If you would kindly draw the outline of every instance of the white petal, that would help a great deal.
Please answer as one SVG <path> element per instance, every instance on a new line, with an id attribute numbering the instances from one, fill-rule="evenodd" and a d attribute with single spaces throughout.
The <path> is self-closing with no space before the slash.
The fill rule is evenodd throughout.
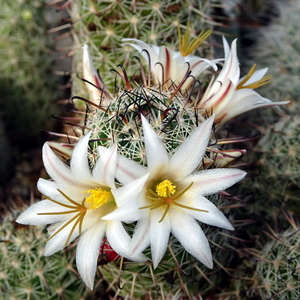
<path id="1" fill-rule="evenodd" d="M 84 44 L 83 49 L 83 60 L 82 64 L 83 68 L 83 78 L 88 82 L 85 82 L 86 87 L 91 95 L 91 99 L 94 103 L 98 104 L 99 101 L 97 101 L 100 97 L 100 90 L 103 86 L 102 82 L 93 64 L 93 63 L 89 49 L 88 45 Z"/>
<path id="2" fill-rule="evenodd" d="M 100 247 L 105 231 L 106 227 L 106 223 L 102 221 L 98 221 L 95 225 L 88 230 L 84 232 L 80 238 L 77 246 L 76 255 L 76 263 L 78 271 L 82 279 L 87 286 L 92 290 L 94 285 L 94 281 L 97 265 L 97 261 L 99 254 Z"/>
<path id="3" fill-rule="evenodd" d="M 118 207 L 122 206 L 128 202 L 129 201 L 134 201 L 134 200 L 143 189 L 145 183 L 148 178 L 149 174 L 147 174 L 137 179 L 122 187 L 116 189 L 112 189 L 112 192 L 115 198 L 116 203 Z"/>
<path id="4" fill-rule="evenodd" d="M 170 164 L 168 172 L 172 175 L 173 173 L 176 180 L 180 180 L 188 175 L 195 170 L 198 166 L 206 150 L 209 139 L 211 133 L 211 129 L 214 121 L 214 115 L 197 127 L 183 143 L 176 151 L 173 155 L 170 160 Z"/>
<path id="5" fill-rule="evenodd" d="M 124 228 L 121 222 L 117 221 L 109 221 L 111 222 L 107 222 L 107 231 L 106 233 L 108 241 L 111 246 L 115 252 L 122 256 L 135 261 L 142 262 L 146 261 L 148 259 L 142 254 L 140 254 L 135 256 L 131 256 L 129 252 L 130 243 L 131 239 L 130 237 Z"/>
<path id="6" fill-rule="evenodd" d="M 204 197 L 199 195 L 192 200 L 191 199 L 187 197 L 182 201 L 180 203 L 187 206 L 197 209 L 205 210 L 209 212 L 201 212 L 189 209 L 182 209 L 186 213 L 191 215 L 198 220 L 203 223 L 222 228 L 229 230 L 234 230 L 234 229 L 231 224 L 222 212 L 210 201 Z"/>
<path id="7" fill-rule="evenodd" d="M 151 253 L 153 262 L 153 266 L 154 270 L 156 268 L 163 257 L 167 248 L 168 243 L 170 234 L 170 222 L 169 217 L 170 216 L 166 215 L 163 221 L 159 223 L 160 220 L 162 216 L 161 212 L 162 211 L 158 209 L 154 209 L 150 214 L 151 214 L 150 228 L 151 244 Z"/>
<path id="8" fill-rule="evenodd" d="M 162 142 L 162 141 L 152 128 L 144 116 L 141 115 L 144 134 L 144 138 L 145 146 L 147 161 L 148 169 L 151 174 L 151 176 L 155 176 L 156 172 L 162 174 L 166 170 L 169 163 L 169 156 Z"/>
<path id="9" fill-rule="evenodd" d="M 214 60 L 210 60 L 194 56 L 190 56 L 186 61 L 190 63 L 190 66 L 192 71 L 192 75 L 196 77 L 197 76 L 204 70 L 208 68 L 209 67 L 213 67 L 214 70 L 217 71 L 217 65 L 216 65 Z M 218 59 L 217 61 L 219 61 Z"/>
<path id="10" fill-rule="evenodd" d="M 134 256 L 138 255 L 143 252 L 146 247 L 150 245 L 150 220 L 149 218 L 145 218 L 138 222 L 133 234 L 132 239 L 130 245 L 130 253 L 133 257 Z"/>
<path id="11" fill-rule="evenodd" d="M 125 222 L 133 222 L 143 218 L 145 215 L 145 210 L 139 209 L 139 207 L 143 207 L 142 202 L 138 200 L 140 199 L 136 199 L 132 201 L 130 201 L 126 204 L 118 208 L 112 212 L 102 217 L 102 220 L 117 220 Z"/>
<path id="12" fill-rule="evenodd" d="M 260 80 L 264 77 L 268 70 L 268 68 L 264 68 L 262 69 L 256 70 L 252 75 L 243 85 L 244 86 L 246 86 Z M 246 76 L 242 76 L 244 77 L 240 78 L 239 82 L 243 81 Z"/>
<path id="13" fill-rule="evenodd" d="M 140 52 L 140 53 L 148 63 L 150 58 L 150 66 L 151 72 L 154 72 L 155 66 L 155 65 L 158 61 L 158 56 L 160 47 L 159 47 L 152 45 L 147 44 L 137 39 L 123 39 L 121 40 L 127 42 L 122 45 L 129 45 L 136 49 L 136 50 Z M 134 42 L 137 44 L 131 43 L 129 42 Z"/>
<path id="14" fill-rule="evenodd" d="M 230 79 L 225 79 L 224 82 L 218 91 L 209 99 L 205 102 L 205 107 L 208 109 L 212 109 L 213 111 L 216 115 L 215 121 L 218 122 L 218 120 L 222 115 L 228 111 L 228 108 L 232 101 L 236 86 L 233 83 Z"/>
<path id="15" fill-rule="evenodd" d="M 67 225 L 64 229 L 54 236 L 47 242 L 45 247 L 44 250 L 44 256 L 49 256 L 62 249 L 66 246 L 66 242 L 67 242 L 69 235 L 74 224 L 74 220 L 72 223 Z M 70 243 L 74 240 L 79 236 L 79 227 L 77 226 L 70 237 L 68 244 Z M 64 222 L 57 229 L 53 234 L 58 230 L 64 226 L 65 222 Z"/>
<path id="16" fill-rule="evenodd" d="M 89 133 L 84 136 L 79 140 L 74 149 L 72 154 L 71 161 L 70 163 L 72 172 L 79 182 L 83 182 L 88 184 L 92 184 L 94 182 L 90 169 L 88 161 L 88 145 L 91 133 L 90 131 Z"/>
<path id="17" fill-rule="evenodd" d="M 53 151 L 46 142 L 43 147 L 43 160 L 44 166 L 47 172 L 52 179 L 57 182 L 65 183 L 71 185 L 75 185 L 79 182 L 78 181 L 72 172 L 70 168 L 66 165 L 57 157 Z"/>
<path id="18" fill-rule="evenodd" d="M 97 162 L 93 170 L 93 175 L 94 181 L 95 181 L 100 184 L 108 187 L 113 188 L 115 187 L 115 183 L 114 181 L 116 168 L 117 156 L 117 145 L 115 144 L 110 147 L 100 155 L 100 157 Z"/>
<path id="19" fill-rule="evenodd" d="M 117 161 L 116 178 L 120 183 L 125 184 L 129 183 L 134 180 L 140 177 L 141 177 L 147 173 L 147 169 L 142 166 L 136 162 L 129 159 L 124 156 L 120 155 L 117 156 Z"/>
<path id="20" fill-rule="evenodd" d="M 37 183 L 37 187 L 40 192 L 45 196 L 46 196 L 51 199 L 58 201 L 62 203 L 71 204 L 59 191 L 60 190 L 70 198 L 78 203 L 82 203 L 82 202 L 85 195 L 81 192 L 89 189 L 89 186 L 71 185 L 62 184 L 48 180 L 43 180 L 45 179 L 40 178 Z"/>
<path id="21" fill-rule="evenodd" d="M 38 202 L 31 206 L 27 209 L 17 218 L 16 222 L 21 224 L 32 225 L 44 225 L 58 222 L 66 220 L 70 218 L 76 214 L 56 215 L 37 215 L 40 213 L 51 213 L 69 211 L 70 209 L 56 204 L 48 200 L 44 200 L 39 202 Z"/>
<path id="22" fill-rule="evenodd" d="M 161 64 L 156 64 L 157 76 L 158 77 L 161 84 L 162 84 L 170 79 L 170 78 L 174 80 L 174 82 L 176 78 L 171 77 L 172 65 L 174 62 L 172 58 L 173 58 L 173 55 L 172 50 L 167 47 L 163 46 L 159 48 L 160 49 L 158 61 Z M 163 79 L 162 77 L 162 73 L 164 77 Z"/>
<path id="23" fill-rule="evenodd" d="M 171 222 L 171 230 L 174 235 L 186 250 L 206 266 L 211 269 L 213 268 L 212 256 L 209 244 L 202 230 L 199 225 L 194 219 L 193 217 L 178 211 L 176 209 L 172 209 L 172 218 L 170 218 Z"/>
<path id="24" fill-rule="evenodd" d="M 189 176 L 182 181 L 183 186 L 188 186 L 192 181 L 193 183 L 192 187 L 189 190 L 189 192 L 193 192 L 202 195 L 208 195 L 213 194 L 228 188 L 237 182 L 241 180 L 246 176 L 246 172 L 238 169 L 228 168 L 221 168 L 217 169 L 214 169 L 201 171 Z"/>
<path id="25" fill-rule="evenodd" d="M 227 44 L 228 46 L 227 42 L 223 36 L 223 40 L 225 51 L 225 61 L 224 66 L 222 70 L 216 80 L 216 81 L 220 81 L 222 82 L 227 78 L 231 80 L 236 86 L 238 82 L 240 75 L 240 71 L 238 59 L 237 54 L 237 39 L 236 39 L 232 42 L 230 52 L 227 52 L 225 45 Z"/>

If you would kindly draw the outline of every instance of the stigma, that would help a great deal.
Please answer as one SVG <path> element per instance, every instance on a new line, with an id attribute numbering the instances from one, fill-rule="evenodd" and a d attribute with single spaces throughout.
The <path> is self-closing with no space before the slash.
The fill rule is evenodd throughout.
<path id="1" fill-rule="evenodd" d="M 111 197 L 111 192 L 108 191 L 101 188 L 95 188 L 87 191 L 83 191 L 83 193 L 90 193 L 90 195 L 85 199 L 85 203 L 88 208 L 91 209 L 96 209 L 108 202 Z"/>
<path id="2" fill-rule="evenodd" d="M 191 39 L 192 34 L 192 30 L 190 26 L 190 22 L 187 23 L 186 31 L 184 35 L 181 35 L 180 29 L 178 26 L 178 30 L 179 50 L 180 54 L 184 57 L 189 55 L 190 54 L 195 50 L 208 38 L 211 33 L 211 30 L 203 31 L 195 38 Z"/>
<path id="3" fill-rule="evenodd" d="M 165 197 L 169 197 L 171 195 L 175 194 L 176 190 L 176 186 L 174 185 L 173 184 L 170 180 L 167 179 L 159 183 L 156 187 L 156 192 L 158 196 Z"/>

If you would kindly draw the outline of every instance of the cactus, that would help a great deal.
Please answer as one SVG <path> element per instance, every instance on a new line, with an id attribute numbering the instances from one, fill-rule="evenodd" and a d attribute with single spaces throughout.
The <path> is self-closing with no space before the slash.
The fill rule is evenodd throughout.
<path id="1" fill-rule="evenodd" d="M 33 138 L 36 134 L 37 130 L 48 127 L 50 130 L 51 119 L 51 115 L 55 110 L 53 104 L 59 95 L 56 81 L 51 73 L 52 69 L 51 46 L 50 37 L 46 33 L 50 25 L 45 19 L 47 11 L 42 1 L 29 0 L 23 1 L 11 1 L 1 0 L 0 25 L 1 46 L 0 67 L 0 87 L 2 92 L 1 101 L 1 110 L 10 135 L 15 137 L 20 144 L 29 138 Z"/>
<path id="2" fill-rule="evenodd" d="M 85 287 L 74 268 L 74 255 L 72 250 L 66 251 L 62 254 L 56 254 L 50 258 L 43 256 L 43 250 L 47 236 L 43 226 L 32 226 L 26 227 L 18 225 L 14 221 L 18 211 L 7 212 L 0 227 L 0 262 L 1 266 L 0 277 L 0 298 L 4 300 L 15 299 L 43 299 L 47 300 L 60 299 L 84 299 L 90 294 L 89 290 Z"/>
<path id="3" fill-rule="evenodd" d="M 299 167 L 300 163 L 298 152 L 299 144 L 299 113 L 292 115 L 284 115 L 282 119 L 264 129 L 264 135 L 256 146 L 254 146 L 252 159 L 256 161 L 254 175 L 249 183 L 251 187 L 250 191 L 254 199 L 254 203 L 247 212 L 257 214 L 262 218 L 268 220 L 277 227 L 280 222 L 284 222 L 281 214 L 277 209 L 287 207 L 296 213 L 299 213 L 299 181 L 300 171 Z M 241 193 L 245 193 L 249 192 L 249 187 L 244 186 Z M 266 206 L 261 205 L 262 200 Z"/>
<path id="4" fill-rule="evenodd" d="M 118 261 L 98 266 L 101 276 L 95 279 L 102 278 L 108 282 L 114 293 L 127 299 L 140 299 L 146 297 L 149 299 L 201 299 L 201 297 L 206 296 L 216 289 L 221 291 L 226 286 L 229 279 L 235 275 L 231 271 L 230 266 L 233 262 L 232 249 L 232 235 L 222 231 L 217 231 L 207 226 L 202 227 L 210 243 L 214 259 L 214 269 L 210 270 L 200 263 L 195 258 L 182 248 L 178 241 L 172 236 L 170 240 L 167 252 L 157 268 L 154 271 L 151 262 L 139 263 L 128 261 Z M 224 205 L 224 199 L 221 198 L 216 202 Z M 145 252 L 148 256 L 151 249 L 147 248 Z M 209 199 L 214 200 L 215 196 Z"/>
<path id="5" fill-rule="evenodd" d="M 283 230 L 279 229 L 277 233 L 270 227 L 266 228 L 263 239 L 256 241 L 256 248 L 250 247 L 238 249 L 238 255 L 243 258 L 232 282 L 232 286 L 226 293 L 220 293 L 220 296 L 227 296 L 227 299 L 261 299 L 265 300 L 272 299 L 298 299 L 300 290 L 299 279 L 299 227 L 293 218 L 293 214 L 288 211 L 283 213 L 287 224 L 287 229 Z"/>
<path id="6" fill-rule="evenodd" d="M 298 1 L 290 1 L 290 3 L 281 3 L 278 0 L 277 9 L 279 13 L 278 17 L 273 19 L 273 21 L 269 26 L 260 28 L 256 33 L 255 38 L 255 45 L 249 49 L 249 53 L 252 53 L 252 59 L 256 62 L 263 66 L 269 67 L 269 72 L 272 76 L 272 80 L 270 84 L 262 87 L 262 92 L 270 96 L 270 98 L 280 100 L 291 100 L 292 102 L 289 106 L 290 108 L 290 112 L 299 110 L 299 102 L 298 98 L 300 93 L 298 81 L 300 54 L 300 43 L 297 35 L 298 21 L 297 17 L 298 17 L 300 10 L 300 6 Z M 250 58 L 249 65 L 252 64 L 251 59 Z"/>
<path id="7" fill-rule="evenodd" d="M 299 241 L 300 237 L 299 232 L 299 228 L 293 228 L 291 227 L 267 244 L 265 245 L 260 254 L 261 258 L 256 267 L 256 271 L 258 275 L 258 283 L 261 287 L 259 290 L 259 294 L 262 300 L 278 297 L 283 300 L 294 299 L 298 299 L 300 296 L 300 285 L 299 266 L 300 262 L 299 247 Z"/>
<path id="8" fill-rule="evenodd" d="M 80 94 L 72 100 L 80 99 L 87 105 L 85 113 L 78 111 L 80 122 L 73 129 L 73 138 L 76 140 L 88 130 L 92 132 L 89 155 L 90 166 L 93 167 L 99 156 L 97 149 L 99 145 L 107 147 L 114 143 L 118 142 L 118 152 L 145 166 L 146 162 L 141 126 L 140 115 L 144 115 L 165 144 L 170 155 L 174 152 L 197 126 L 206 119 L 210 112 L 197 110 L 197 104 L 202 94 L 192 87 L 188 92 L 180 89 L 187 77 L 175 84 L 157 83 L 150 82 L 151 75 L 144 71 L 139 62 L 131 63 L 132 49 L 128 45 L 118 48 L 122 38 L 140 38 L 152 44 L 165 44 L 173 48 L 177 47 L 178 37 L 188 18 L 192 20 L 191 28 L 198 33 L 200 25 L 211 27 L 210 18 L 205 17 L 199 21 L 200 12 L 195 3 L 159 2 L 120 2 L 80 1 L 70 3 L 70 11 L 73 22 L 73 32 L 76 43 L 75 52 L 83 42 L 89 44 L 93 54 L 93 59 L 102 76 L 97 83 L 97 99 L 80 97 L 87 94 L 81 90 L 84 84 L 74 84 L 74 94 Z M 239 267 L 240 261 L 235 261 L 233 253 L 235 246 L 241 247 L 241 243 L 235 242 L 233 236 L 221 230 L 216 231 L 207 225 L 202 227 L 212 246 L 215 268 L 211 272 L 181 247 L 178 241 L 171 237 L 168 250 L 159 266 L 154 271 L 150 263 L 137 263 L 107 255 L 109 264 L 99 266 L 97 276 L 99 287 L 104 279 L 114 291 L 114 296 L 135 299 L 146 297 L 150 299 L 194 299 L 209 296 L 212 289 L 219 286 L 222 292 L 235 277 L 233 270 Z M 69 270 L 60 264 L 63 259 L 59 256 L 59 264 L 46 264 L 42 271 L 36 272 L 37 278 L 26 287 L 9 288 L 9 272 L 0 273 L 5 290 L 12 292 L 17 296 L 21 292 L 28 297 L 36 298 L 51 286 L 54 290 L 53 295 L 62 297 L 61 287 L 56 285 L 63 281 L 64 299 L 87 295 L 82 286 L 75 288 L 77 277 L 73 269 Z M 224 150 L 221 145 L 244 140 L 240 139 L 221 139 L 223 132 L 212 132 L 211 141 L 202 164 L 198 166 L 198 170 L 230 166 L 246 152 L 243 150 Z M 210 200 L 236 222 L 236 227 L 247 224 L 247 220 L 241 222 L 236 218 L 241 214 L 227 209 L 234 207 L 233 202 L 237 198 L 221 192 L 220 195 L 211 196 Z M 62 146 L 49 143 L 52 148 L 57 150 L 67 165 L 74 145 Z M 197 53 L 207 58 L 211 51 L 208 43 L 204 43 L 204 47 L 197 49 Z M 292 150 L 288 155 L 289 167 L 293 168 L 296 156 Z M 25 268 L 32 263 L 38 267 L 41 266 L 32 258 L 22 263 Z M 208 13 L 209 0 L 201 2 L 204 14 Z M 233 284 L 237 290 L 232 293 L 237 294 L 240 289 L 240 281 L 236 280 Z M 19 270 L 19 275 L 25 277 L 25 273 L 32 273 L 31 269 Z M 40 256 L 36 251 L 40 246 L 34 245 L 28 251 Z M 74 62 L 76 74 L 81 64 L 76 57 Z M 273 163 L 278 166 L 278 175 L 281 171 L 281 154 L 279 160 Z M 46 289 L 44 281 L 49 267 L 50 273 Z M 133 231 L 134 224 L 127 227 L 128 233 Z M 88 89 L 92 86 L 93 80 L 85 84 Z M 52 273 L 59 274 L 60 282 L 54 277 Z M 72 250 L 68 249 L 66 256 L 72 256 Z M 267 140 L 266 147 L 271 145 L 273 140 Z M 56 256 L 51 256 L 51 262 L 56 261 Z M 144 253 L 150 257 L 149 248 Z M 114 69 L 114 73 L 108 72 L 109 68 Z M 251 237 L 252 231 L 248 230 L 247 234 Z M 17 260 L 14 265 L 21 267 Z M 292 131 L 290 138 L 294 144 Z M 206 82 L 204 75 L 201 82 Z M 289 128 L 289 120 L 285 124 Z M 119 62 L 125 66 L 119 67 Z M 270 138 L 276 136 L 271 133 Z M 141 74 L 136 72 L 141 69 Z"/>
<path id="9" fill-rule="evenodd" d="M 73 52 L 80 53 L 81 46 L 85 43 L 90 47 L 96 69 L 99 70 L 104 81 L 110 88 L 114 87 L 116 78 L 115 73 L 111 72 L 110 69 L 119 70 L 118 65 L 121 64 L 127 69 L 129 79 L 136 74 L 136 70 L 140 70 L 140 65 L 138 61 L 132 59 L 134 52 L 132 48 L 127 46 L 121 48 L 120 45 L 123 38 L 137 38 L 142 40 L 147 43 L 157 45 L 165 45 L 173 48 L 178 48 L 178 26 L 183 31 L 189 19 L 195 37 L 203 30 L 208 29 L 212 29 L 213 25 L 218 24 L 211 16 L 214 5 L 213 1 L 209 0 L 183 1 L 179 3 L 178 1 L 137 1 L 133 2 L 127 1 L 116 2 L 112 1 L 90 1 L 82 0 L 72 2 L 69 11 L 72 20 L 73 32 L 75 43 Z M 86 91 L 81 83 L 75 75 L 73 78 L 73 94 L 86 96 Z M 212 51 L 211 44 L 205 43 L 203 47 L 197 49 L 196 54 L 203 57 L 210 58 Z M 75 74 L 81 73 L 81 64 L 80 55 L 76 55 L 73 61 Z"/>

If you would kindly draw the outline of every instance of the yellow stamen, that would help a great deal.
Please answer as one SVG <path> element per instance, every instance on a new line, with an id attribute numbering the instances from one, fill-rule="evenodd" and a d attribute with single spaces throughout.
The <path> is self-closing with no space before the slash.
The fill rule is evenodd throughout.
<path id="1" fill-rule="evenodd" d="M 70 224 L 74 221 L 75 221 L 72 227 L 65 243 L 65 246 L 68 245 L 73 233 L 79 223 L 79 234 L 83 233 L 82 232 L 82 225 L 87 209 L 85 206 L 85 198 L 82 203 L 83 204 L 80 204 L 73 200 L 65 194 L 60 190 L 58 188 L 58 192 L 66 198 L 69 202 L 73 204 L 73 205 L 64 204 L 54 200 L 48 197 L 44 197 L 54 203 L 59 205 L 63 207 L 71 209 L 72 210 L 67 211 L 51 213 L 36 213 L 39 215 L 60 215 L 74 213 L 78 213 L 74 216 L 63 225 L 57 230 L 48 238 L 46 242 L 47 242 L 53 238 Z"/>
<path id="2" fill-rule="evenodd" d="M 168 197 L 176 192 L 176 186 L 173 185 L 171 181 L 166 179 L 166 180 L 163 181 L 159 183 L 156 187 L 156 192 L 158 196 L 164 197 Z"/>
<path id="3" fill-rule="evenodd" d="M 254 64 L 249 71 L 243 80 L 238 84 L 236 90 L 244 88 L 253 89 L 260 87 L 266 84 L 270 83 L 272 77 L 271 75 L 267 75 L 265 76 L 261 79 L 257 81 L 252 83 L 245 86 L 244 85 L 251 77 L 255 72 L 256 70 L 256 64 Z"/>
<path id="4" fill-rule="evenodd" d="M 210 211 L 195 208 L 178 203 L 177 199 L 178 199 L 189 189 L 190 189 L 193 184 L 193 182 L 188 185 L 190 186 L 188 186 L 172 197 L 171 195 L 175 194 L 176 192 L 176 186 L 173 185 L 171 181 L 167 180 L 163 181 L 157 185 L 156 190 L 156 194 L 153 190 L 149 189 L 147 197 L 152 203 L 149 205 L 142 207 L 138 208 L 141 209 L 145 209 L 149 208 L 151 210 L 158 208 L 162 206 L 166 206 L 165 210 L 160 220 L 159 219 L 159 223 L 163 221 L 169 210 L 172 204 L 179 207 L 196 211 L 205 212 L 209 213 L 208 212 Z M 159 186 L 159 190 L 158 192 L 158 188 Z"/>
<path id="5" fill-rule="evenodd" d="M 109 201 L 111 194 L 110 192 L 105 190 L 101 188 L 94 188 L 96 189 L 91 189 L 87 191 L 82 192 L 85 193 L 90 193 L 90 196 L 86 198 L 86 201 L 85 201 L 89 209 L 94 209 L 98 208 L 104 204 Z"/>
<path id="6" fill-rule="evenodd" d="M 185 57 L 192 53 L 195 49 L 199 47 L 209 36 L 211 34 L 211 30 L 203 31 L 197 36 L 199 37 L 193 38 L 191 41 L 192 31 L 190 26 L 190 22 L 188 22 L 186 27 L 186 31 L 184 35 L 182 36 L 180 31 L 180 27 L 178 25 L 178 30 L 179 50 L 181 55 Z"/>

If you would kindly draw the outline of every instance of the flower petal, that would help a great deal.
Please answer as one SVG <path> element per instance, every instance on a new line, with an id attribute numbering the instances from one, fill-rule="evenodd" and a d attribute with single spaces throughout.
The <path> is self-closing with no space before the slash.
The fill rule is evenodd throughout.
<path id="1" fill-rule="evenodd" d="M 93 170 L 93 177 L 96 182 L 102 185 L 104 185 L 108 187 L 113 188 L 115 187 L 115 181 L 114 183 L 116 167 L 117 159 L 117 146 L 118 145 L 114 144 L 101 154 Z"/>
<path id="2" fill-rule="evenodd" d="M 198 209 L 205 210 L 209 212 L 202 212 L 194 210 L 188 210 L 183 208 L 182 210 L 191 215 L 200 222 L 214 226 L 215 226 L 229 230 L 234 230 L 234 229 L 229 221 L 221 211 L 210 201 L 204 197 L 199 195 L 192 200 L 191 200 L 189 196 L 182 200 L 181 204 L 186 205 L 193 208 Z"/>
<path id="3" fill-rule="evenodd" d="M 117 161 L 116 178 L 120 183 L 125 184 L 129 183 L 134 180 L 135 180 L 140 177 L 141 177 L 147 173 L 147 169 L 136 162 L 129 159 L 124 156 L 120 155 L 117 156 Z"/>
<path id="4" fill-rule="evenodd" d="M 106 233 L 108 241 L 111 246 L 115 252 L 122 256 L 135 261 L 142 262 L 146 261 L 147 257 L 142 254 L 131 256 L 129 253 L 129 247 L 131 239 L 130 237 L 124 228 L 121 222 L 117 221 L 109 221 L 111 222 L 107 222 L 107 233 Z"/>
<path id="5" fill-rule="evenodd" d="M 50 147 L 46 142 L 43 147 L 43 160 L 44 166 L 47 172 L 52 179 L 57 182 L 65 183 L 70 185 L 74 185 L 78 184 L 78 180 L 77 179 L 72 172 L 71 169 L 58 158 Z"/>
<path id="6" fill-rule="evenodd" d="M 146 247 L 150 245 L 150 219 L 148 218 L 143 218 L 142 220 L 138 222 L 133 234 L 132 239 L 130 245 L 130 253 L 133 257 L 143 252 Z"/>
<path id="7" fill-rule="evenodd" d="M 32 225 L 44 225 L 58 222 L 66 220 L 75 215 L 76 213 L 72 214 L 62 215 L 39 215 L 39 213 L 53 213 L 60 212 L 69 211 L 70 209 L 63 207 L 52 202 L 48 200 L 44 200 L 39 202 L 38 202 L 28 208 L 17 218 L 16 222 L 21 224 Z"/>
<path id="8" fill-rule="evenodd" d="M 37 183 L 37 187 L 40 192 L 45 196 L 51 199 L 58 201 L 61 203 L 71 204 L 70 203 L 59 191 L 60 190 L 70 198 L 78 203 L 82 203 L 83 199 L 85 195 L 81 192 L 86 190 L 90 187 L 86 186 L 76 185 L 77 186 L 63 184 L 40 178 Z"/>
<path id="9" fill-rule="evenodd" d="M 213 265 L 212 256 L 209 244 L 207 240 L 205 235 L 199 225 L 194 219 L 193 217 L 188 214 L 183 213 L 174 209 L 172 209 L 171 227 L 171 231 L 178 240 L 187 251 L 209 268 L 212 269 Z"/>
<path id="10" fill-rule="evenodd" d="M 82 137 L 78 142 L 73 151 L 70 163 L 72 172 L 79 182 L 83 182 L 89 184 L 93 184 L 94 182 L 90 169 L 88 161 L 88 145 L 91 134 L 91 132 L 89 132 L 89 133 Z"/>
<path id="11" fill-rule="evenodd" d="M 44 249 L 44 256 L 49 256 L 60 250 L 62 250 L 66 245 L 66 241 L 69 239 L 69 241 L 68 240 L 68 244 L 75 240 L 79 235 L 79 228 L 77 225 L 76 227 L 69 238 L 70 233 L 72 228 L 74 224 L 74 220 L 73 222 L 69 224 L 62 230 L 57 234 L 54 236 L 53 234 L 62 228 L 66 222 L 61 222 L 60 226 L 57 226 L 55 231 L 54 231 L 50 237 L 50 239 L 46 244 L 45 248 Z"/>
<path id="12" fill-rule="evenodd" d="M 115 189 L 111 190 L 114 196 L 118 207 L 122 206 L 128 202 L 129 201 L 134 201 L 134 200 L 142 190 L 146 181 L 148 178 L 149 174 L 147 174 L 137 179 L 122 187 Z"/>
<path id="13" fill-rule="evenodd" d="M 86 88 L 87 88 L 89 92 L 91 97 L 91 101 L 95 103 L 95 104 L 99 104 L 100 95 L 100 91 L 103 86 L 102 80 L 100 78 L 93 64 L 93 63 L 89 49 L 88 45 L 84 44 L 83 49 L 83 63 L 82 61 L 83 69 L 83 78 L 88 82 L 85 82 Z"/>
<path id="14" fill-rule="evenodd" d="M 252 75 L 243 85 L 244 86 L 246 86 L 256 82 L 260 80 L 264 77 L 268 70 L 268 68 L 261 68 L 263 69 L 256 70 Z M 240 78 L 239 82 L 242 82 L 245 78 L 247 76 L 242 76 L 244 77 Z"/>
<path id="15" fill-rule="evenodd" d="M 77 245 L 76 256 L 76 263 L 78 271 L 82 279 L 87 286 L 92 290 L 94 285 L 94 281 L 97 265 L 97 258 L 98 260 L 100 246 L 105 232 L 106 227 L 106 223 L 100 220 L 92 227 L 88 230 L 84 232 L 81 236 Z"/>
<path id="16" fill-rule="evenodd" d="M 154 45 L 150 45 L 141 41 L 137 39 L 128 39 L 126 38 L 121 40 L 127 42 L 122 45 L 129 45 L 136 49 L 136 50 L 140 52 L 140 53 L 146 61 L 150 63 L 150 71 L 153 72 L 154 72 L 155 68 L 155 64 L 158 62 L 158 58 L 159 52 L 160 47 L 158 47 Z M 130 42 L 134 42 L 135 43 L 130 43 Z"/>
<path id="17" fill-rule="evenodd" d="M 193 186 L 188 191 L 202 195 L 208 195 L 213 194 L 228 188 L 245 177 L 247 173 L 244 171 L 238 169 L 228 168 L 220 168 L 218 169 L 213 169 L 201 171 L 191 175 L 184 179 L 181 183 L 185 186 L 187 186 L 193 182 Z"/>
<path id="18" fill-rule="evenodd" d="M 211 133 L 211 129 L 214 121 L 214 115 L 196 128 L 176 151 L 171 158 L 168 173 L 173 174 L 176 180 L 180 180 L 188 175 L 195 170 L 198 166 L 206 150 L 209 139 Z"/>
<path id="19" fill-rule="evenodd" d="M 152 128 L 144 116 L 141 116 L 144 134 L 144 138 L 145 146 L 147 161 L 148 169 L 151 175 L 149 176 L 154 176 L 158 173 L 163 173 L 167 169 L 169 162 L 169 156 L 162 142 L 162 141 Z"/>
<path id="20" fill-rule="evenodd" d="M 145 215 L 145 211 L 141 209 L 139 209 L 139 207 L 143 207 L 143 197 L 139 196 L 137 199 L 133 199 L 126 204 L 122 206 L 110 213 L 101 218 L 103 219 L 101 220 L 117 220 L 125 222 L 133 222 L 142 219 Z"/>
<path id="21" fill-rule="evenodd" d="M 234 84 L 236 86 L 239 80 L 240 72 L 239 64 L 237 54 L 237 39 L 236 39 L 232 42 L 230 51 L 228 51 L 228 44 L 225 38 L 223 36 L 223 43 L 225 51 L 225 62 L 223 68 L 217 78 L 216 81 L 220 81 L 222 82 L 226 79 L 230 79 Z"/>
<path id="22" fill-rule="evenodd" d="M 162 222 L 159 222 L 162 216 L 161 211 L 162 210 L 155 209 L 154 210 L 150 212 L 151 217 L 150 226 L 151 248 L 151 253 L 153 262 L 153 266 L 154 270 L 156 268 L 163 257 L 167 248 L 168 243 L 170 234 L 170 223 L 169 216 L 167 215 Z"/>

